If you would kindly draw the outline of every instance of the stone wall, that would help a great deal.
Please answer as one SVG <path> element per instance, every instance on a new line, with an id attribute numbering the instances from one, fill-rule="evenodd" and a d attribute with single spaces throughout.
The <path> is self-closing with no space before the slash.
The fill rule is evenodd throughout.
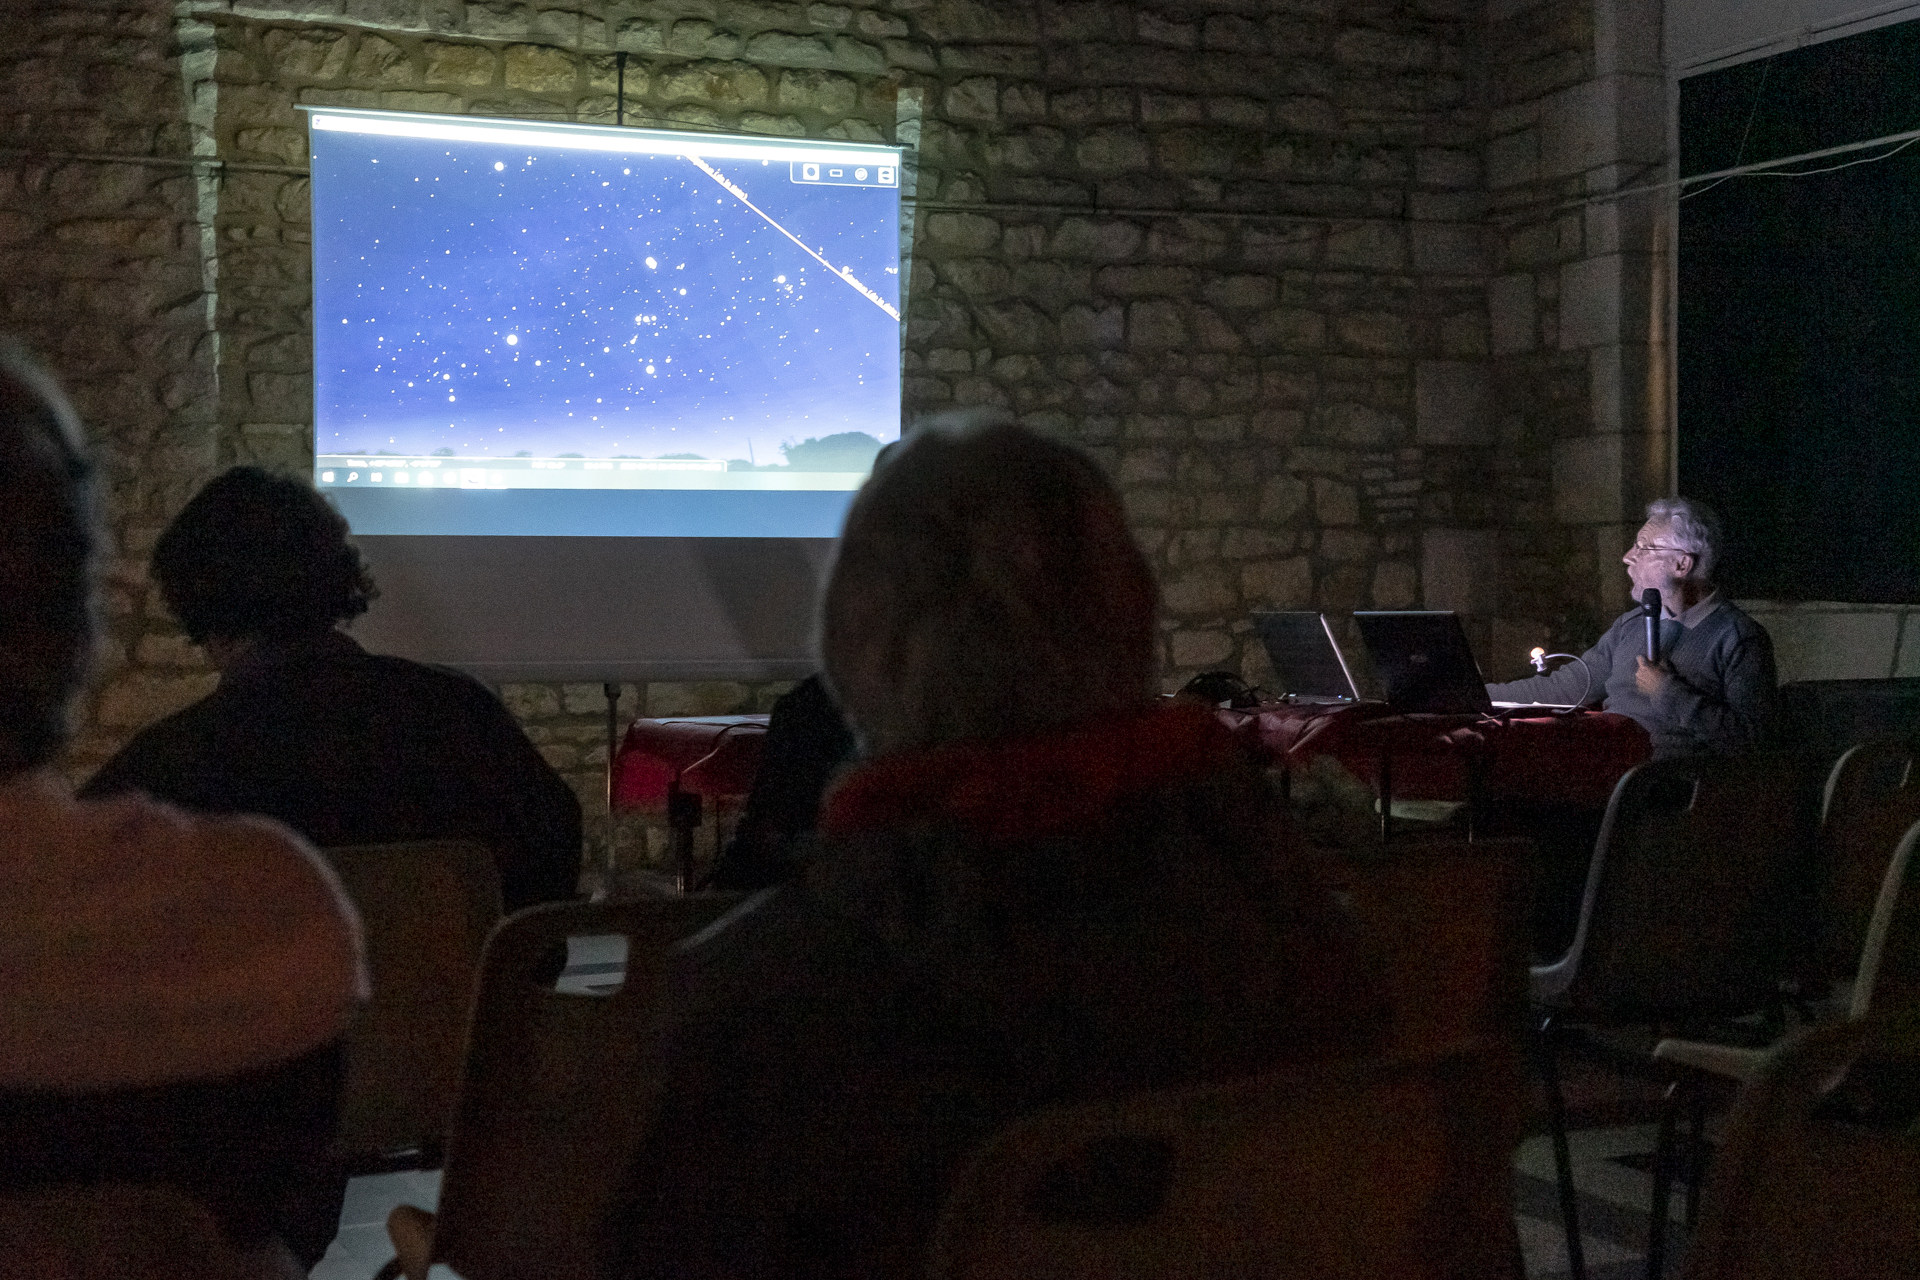
<path id="1" fill-rule="evenodd" d="M 1657 182 L 1667 175 L 1668 116 L 1658 0 L 1490 0 L 1488 138 L 1485 150 L 1493 256 L 1488 292 L 1494 430 L 1499 434 L 1498 466 L 1511 506 L 1490 529 L 1462 549 L 1453 571 L 1464 580 L 1500 585 L 1505 595 L 1472 602 L 1475 611 L 1494 616 L 1483 654 L 1496 679 L 1520 674 L 1525 652 L 1535 644 L 1585 647 L 1630 600 L 1620 554 L 1631 543 L 1647 500 L 1669 493 L 1673 474 L 1669 386 L 1660 373 L 1672 355 L 1665 328 L 1668 301 L 1655 282 L 1664 279 L 1668 233 L 1660 200 L 1591 200 L 1622 187 Z"/>
<path id="2" fill-rule="evenodd" d="M 1555 0 L 1486 21 L 1479 1 L 911 0 L 856 4 L 744 0 L 577 1 L 568 7 L 444 0 L 313 0 L 303 4 L 76 2 L 38 5 L 17 26 L 3 89 L 8 151 L 0 229 L 5 317 L 77 390 L 109 465 L 117 556 L 112 648 L 73 763 L 83 771 L 141 723 L 200 694 L 210 679 L 141 580 L 140 563 L 159 527 L 202 479 L 236 461 L 304 470 L 311 452 L 308 216 L 302 103 L 613 122 L 617 54 L 625 52 L 628 123 L 899 142 L 914 148 L 905 366 L 906 412 L 989 404 L 1090 449 L 1112 472 L 1164 584 L 1166 682 L 1220 665 L 1266 676 L 1246 619 L 1251 608 L 1458 605 L 1484 639 L 1525 599 L 1525 626 L 1578 627 L 1593 611 L 1591 542 L 1560 497 L 1567 441 L 1591 434 L 1590 358 L 1555 330 L 1568 265 L 1593 252 L 1557 217 L 1514 224 L 1513 211 L 1567 186 L 1537 165 L 1513 177 L 1513 112 L 1596 74 L 1584 9 Z M 604 731 L 599 686 L 512 686 L 504 696 L 597 812 Z M 625 699 L 655 712 L 763 707 L 778 687 L 654 685 Z M 220 160 L 220 167 L 49 159 L 48 155 Z M 1489 107 L 1505 131 L 1488 143 Z"/>

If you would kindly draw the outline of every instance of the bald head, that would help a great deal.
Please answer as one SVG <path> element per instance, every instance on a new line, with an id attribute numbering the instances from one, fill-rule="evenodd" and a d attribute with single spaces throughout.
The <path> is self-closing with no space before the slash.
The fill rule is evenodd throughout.
<path id="1" fill-rule="evenodd" d="M 1150 569 L 1126 526 L 1120 500 L 1097 466 L 1082 453 L 1012 425 L 922 430 L 885 460 L 851 507 L 824 603 L 821 649 L 829 681 L 870 752 L 882 754 L 967 739 L 1019 736 L 1095 712 L 1145 704 L 1153 694 L 1156 591 Z"/>
<path id="2" fill-rule="evenodd" d="M 12 343 L 0 343 L 0 778 L 49 762 L 68 733 L 67 708 L 83 677 L 93 638 L 92 565 L 96 536 L 92 478 L 75 413 L 49 376 Z"/>

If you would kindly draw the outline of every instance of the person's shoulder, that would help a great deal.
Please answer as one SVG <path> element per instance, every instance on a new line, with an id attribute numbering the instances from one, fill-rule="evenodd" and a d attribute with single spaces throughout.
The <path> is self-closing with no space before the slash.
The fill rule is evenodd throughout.
<path id="1" fill-rule="evenodd" d="M 88 1088 L 123 1087 L 242 1072 L 285 1060 L 339 1036 L 367 987 L 358 919 L 328 868 L 302 840 L 271 820 L 194 815 L 132 792 L 89 802 L 43 785 L 10 815 L 20 820 L 13 840 L 33 840 L 10 861 L 2 950 L 24 949 L 1 966 L 16 977 L 9 1031 L 0 1042 L 32 1047 L 0 1057 L 0 1078 L 11 1084 Z M 56 929 L 62 939 L 58 966 L 35 961 L 35 943 Z"/>
<path id="2" fill-rule="evenodd" d="M 1742 639 L 1758 637 L 1767 638 L 1769 634 L 1765 627 L 1732 600 L 1723 599 L 1716 610 L 1703 621 L 1731 630 Z"/>

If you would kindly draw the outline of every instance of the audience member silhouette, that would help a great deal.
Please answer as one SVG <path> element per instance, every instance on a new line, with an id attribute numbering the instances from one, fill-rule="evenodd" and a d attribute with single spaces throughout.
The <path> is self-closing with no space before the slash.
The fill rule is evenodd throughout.
<path id="1" fill-rule="evenodd" d="M 325 864 L 298 838 L 270 820 L 197 817 L 137 795 L 78 801 L 51 763 L 66 739 L 69 709 L 93 647 L 94 481 L 72 410 L 50 379 L 15 348 L 0 346 L 0 976 L 0 1193 L 112 1181 L 172 1185 L 207 1205 L 235 1246 L 254 1251 L 293 1248 L 311 1265 L 335 1233 L 339 1206 L 327 1189 L 323 1157 L 335 1125 L 343 1063 L 341 1037 L 366 985 L 357 922 Z"/>
<path id="2" fill-rule="evenodd" d="M 577 798 L 491 692 L 465 674 L 392 656 L 370 654 L 338 628 L 366 611 L 375 590 L 343 519 L 309 484 L 240 466 L 207 483 L 165 531 L 152 552 L 152 573 L 181 627 L 221 670 L 220 684 L 210 696 L 142 731 L 95 775 L 82 794 L 90 796 L 133 790 L 204 811 L 257 813 L 276 817 L 321 846 L 469 836 L 494 845 L 506 909 L 575 896 L 581 847 L 581 816 Z"/>
<path id="3" fill-rule="evenodd" d="M 967 1152 L 1019 1113 L 1050 1103 L 1244 1073 L 1375 1048 L 1386 1018 L 1343 916 L 1310 882 L 1261 771 L 1205 708 L 1155 698 L 1156 586 L 1110 485 L 1084 455 L 1013 426 L 921 431 L 878 468 L 851 508 L 823 608 L 824 670 L 866 754 L 833 788 L 797 878 L 748 899 L 676 956 L 665 1103 L 630 1173 L 603 1240 L 616 1274 L 635 1276 L 917 1275 L 947 1177 Z"/>

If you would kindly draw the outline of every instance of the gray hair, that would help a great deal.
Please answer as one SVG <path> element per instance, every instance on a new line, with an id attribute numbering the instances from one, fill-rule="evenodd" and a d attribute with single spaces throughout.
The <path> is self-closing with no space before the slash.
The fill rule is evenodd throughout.
<path id="1" fill-rule="evenodd" d="M 67 739 L 69 706 L 85 675 L 95 633 L 93 565 L 97 536 L 93 473 L 83 448 L 77 415 L 52 379 L 18 345 L 0 339 L 0 778 L 48 763 Z"/>
<path id="2" fill-rule="evenodd" d="M 1126 527 L 1120 499 L 1095 463 L 1079 451 L 1008 423 L 959 426 L 926 424 L 890 452 L 852 504 L 825 594 L 820 643 L 827 679 L 868 751 L 881 755 L 969 739 L 1022 736 L 1101 710 L 1145 704 L 1154 694 L 1156 587 L 1146 560 Z"/>
<path id="3" fill-rule="evenodd" d="M 1667 525 L 1670 540 L 1694 557 L 1695 564 L 1692 576 L 1704 581 L 1710 581 L 1724 543 L 1723 527 L 1718 515 L 1705 503 L 1682 497 L 1655 499 L 1646 506 L 1646 517 L 1649 522 L 1658 522 Z"/>

